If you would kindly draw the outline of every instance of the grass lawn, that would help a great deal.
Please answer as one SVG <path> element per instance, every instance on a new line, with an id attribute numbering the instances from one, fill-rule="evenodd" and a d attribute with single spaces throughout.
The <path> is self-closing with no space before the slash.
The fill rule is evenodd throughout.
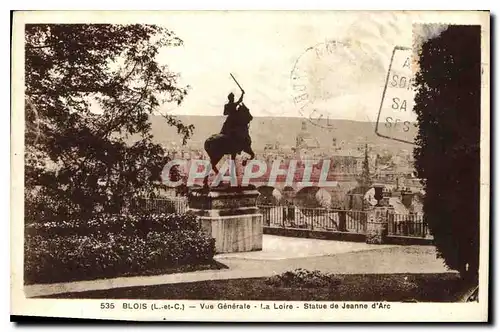
<path id="1" fill-rule="evenodd" d="M 267 284 L 268 278 L 259 278 L 220 280 L 139 287 L 121 288 L 106 290 L 59 294 L 47 297 L 54 298 L 88 298 L 96 299 L 100 298 L 115 299 L 186 299 L 209 300 L 271 300 L 308 301 L 390 301 L 451 302 L 456 301 L 460 294 L 467 287 L 456 273 L 443 273 L 439 274 L 342 274 L 332 276 L 340 281 L 337 287 L 329 288 L 302 288 L 278 287 Z"/>

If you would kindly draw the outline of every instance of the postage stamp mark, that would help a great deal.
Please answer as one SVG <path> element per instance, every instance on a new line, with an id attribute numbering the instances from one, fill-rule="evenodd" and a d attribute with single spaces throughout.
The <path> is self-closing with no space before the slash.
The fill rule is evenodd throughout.
<path id="1" fill-rule="evenodd" d="M 415 93 L 414 88 L 414 80 L 412 70 L 412 49 L 407 47 L 396 46 L 393 51 L 383 92 L 376 124 L 375 131 L 377 135 L 383 137 L 406 143 L 414 144 L 411 134 L 417 127 L 417 115 L 413 110 Z"/>

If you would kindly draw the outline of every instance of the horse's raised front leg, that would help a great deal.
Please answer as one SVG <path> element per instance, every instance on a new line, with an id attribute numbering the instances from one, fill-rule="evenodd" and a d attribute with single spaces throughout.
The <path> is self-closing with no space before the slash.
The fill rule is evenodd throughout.
<path id="1" fill-rule="evenodd" d="M 250 155 L 250 160 L 254 159 L 255 158 L 255 154 L 252 149 L 250 145 L 249 147 L 244 151 Z"/>
<path id="2" fill-rule="evenodd" d="M 249 159 L 250 160 L 251 160 L 255 158 L 255 154 L 250 146 L 249 146 L 245 148 L 244 147 L 243 152 L 244 152 L 250 155 L 250 158 L 247 160 L 243 160 L 242 165 L 245 167 Z"/>

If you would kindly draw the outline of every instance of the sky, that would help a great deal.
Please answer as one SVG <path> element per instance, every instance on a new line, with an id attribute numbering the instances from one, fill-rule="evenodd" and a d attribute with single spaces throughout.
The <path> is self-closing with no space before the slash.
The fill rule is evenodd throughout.
<path id="1" fill-rule="evenodd" d="M 303 94 L 302 90 L 307 91 L 308 101 L 329 118 L 363 121 L 376 121 L 392 52 L 395 46 L 412 46 L 412 20 L 408 14 L 349 12 L 181 12 L 166 17 L 164 25 L 184 41 L 183 47 L 163 49 L 157 59 L 181 75 L 181 83 L 191 86 L 185 102 L 178 107 L 166 106 L 162 111 L 172 114 L 207 115 L 221 115 L 229 92 L 234 92 L 239 98 L 239 89 L 229 76 L 232 72 L 246 92 L 244 101 L 254 116 L 300 116 L 300 105 L 294 104 L 294 98 Z M 301 83 L 299 88 L 293 86 L 291 77 L 293 71 L 300 76 Z"/>
<path id="2" fill-rule="evenodd" d="M 88 23 L 140 23 L 161 25 L 174 32 L 184 43 L 179 47 L 167 47 L 161 50 L 157 58 L 158 62 L 169 66 L 172 71 L 180 74 L 179 85 L 189 86 L 188 94 L 181 106 L 165 104 L 159 111 L 164 114 L 201 115 L 221 115 L 229 93 L 233 91 L 239 97 L 239 89 L 231 78 L 231 72 L 246 91 L 244 102 L 254 116 L 282 116 L 291 117 L 310 116 L 315 111 L 315 117 L 375 122 L 379 112 L 392 54 L 396 46 L 403 47 L 412 47 L 416 39 L 418 43 L 441 33 L 446 26 L 438 25 L 431 28 L 415 29 L 416 24 L 435 24 L 445 17 L 448 24 L 485 24 L 485 16 L 477 12 L 371 11 L 190 11 L 159 11 L 125 12 L 88 12 L 85 16 Z M 59 14 L 37 13 L 37 22 L 81 22 L 81 14 L 75 15 L 64 12 Z M 392 106 L 385 98 L 382 109 Z"/>

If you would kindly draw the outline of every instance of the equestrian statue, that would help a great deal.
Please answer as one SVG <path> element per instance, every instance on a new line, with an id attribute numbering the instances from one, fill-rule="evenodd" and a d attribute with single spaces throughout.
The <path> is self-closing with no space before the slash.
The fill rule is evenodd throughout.
<path id="1" fill-rule="evenodd" d="M 235 95 L 231 92 L 228 96 L 228 101 L 225 105 L 223 114 L 227 116 L 220 133 L 212 135 L 205 141 L 204 148 L 209 157 L 212 169 L 217 175 L 219 172 L 217 165 L 224 155 L 230 155 L 231 160 L 235 160 L 236 156 L 242 152 L 249 154 L 252 160 L 255 156 L 251 146 L 251 139 L 249 133 L 249 125 L 253 118 L 249 110 L 243 102 L 245 92 L 241 87 L 232 74 L 230 75 L 241 90 L 241 97 L 235 102 Z M 208 187 L 208 173 L 204 180 L 204 185 Z M 246 160 L 241 164 L 246 165 Z"/>

